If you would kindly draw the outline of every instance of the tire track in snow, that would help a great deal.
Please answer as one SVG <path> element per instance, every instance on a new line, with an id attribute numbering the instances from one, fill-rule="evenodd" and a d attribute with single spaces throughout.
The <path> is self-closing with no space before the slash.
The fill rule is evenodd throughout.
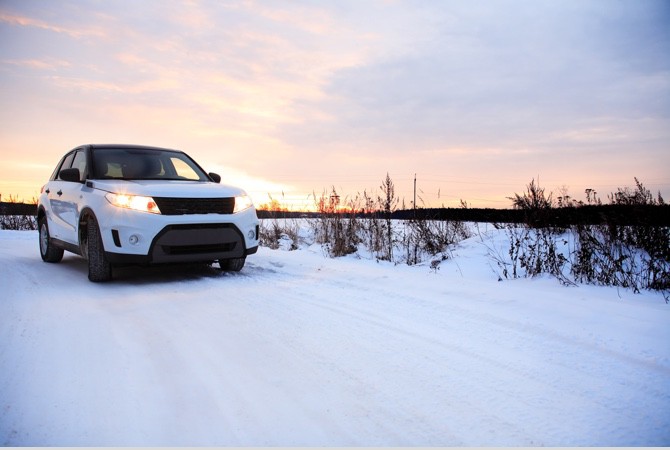
<path id="1" fill-rule="evenodd" d="M 656 363 L 607 341 L 616 331 L 596 338 L 529 317 L 512 315 L 507 311 L 527 311 L 515 303 L 518 292 L 513 283 L 467 286 L 410 268 L 262 250 L 241 273 L 223 274 L 207 268 L 130 271 L 111 284 L 93 285 L 87 282 L 83 260 L 76 258 L 57 266 L 41 263 L 35 241 L 6 246 L 0 262 L 12 268 L 4 273 L 3 286 L 10 286 L 12 298 L 0 299 L 0 304 L 11 319 L 0 324 L 1 335 L 9 339 L 0 349 L 0 356 L 15 370 L 0 377 L 0 441 L 10 444 L 237 445 L 608 445 L 667 444 L 667 363 Z M 36 378 L 30 369 L 45 363 L 44 355 L 80 383 L 73 392 L 64 384 Z M 44 409 L 33 417 L 26 415 L 39 392 L 53 409 Z M 42 422 L 39 437 L 25 426 Z M 53 293 L 73 292 L 77 295 L 48 297 Z M 32 397 L 7 394 L 18 389 Z M 87 395 L 96 394 L 97 402 L 87 402 Z M 556 320 L 567 320 L 556 308 Z"/>
<path id="2" fill-rule="evenodd" d="M 399 328 L 389 327 L 386 322 L 382 323 L 377 320 L 370 320 L 369 317 L 363 317 L 359 314 L 353 313 L 351 309 L 355 310 L 351 303 L 346 306 L 345 309 L 330 307 L 324 307 L 323 304 L 312 301 L 311 304 L 320 307 L 328 309 L 331 311 L 344 316 L 348 319 L 357 318 L 367 325 L 374 324 L 388 332 L 391 331 L 395 334 L 403 334 L 403 333 L 421 341 L 425 347 L 425 336 L 421 336 L 411 333 L 407 333 L 404 328 Z M 454 403 L 470 404 L 472 408 L 474 405 L 468 400 L 467 396 L 461 396 Z M 331 286 L 327 286 L 323 291 L 332 292 L 336 292 L 338 291 Z M 297 301 L 307 301 L 301 295 L 293 299 Z M 513 428 L 513 425 L 509 423 L 505 423 L 503 429 Z M 369 382 L 370 390 L 374 390 L 374 383 Z M 459 443 L 460 441 L 453 439 L 450 442 Z M 287 289 L 286 292 L 291 292 L 291 289 Z M 483 413 L 483 407 L 478 407 L 482 411 Z M 437 440 L 433 442 L 445 442 L 441 441 Z M 402 370 L 406 369 L 405 367 L 401 367 Z M 411 347 L 416 347 L 413 343 Z M 440 437 L 444 440 L 444 435 Z M 303 280 L 299 281 L 302 285 Z M 420 422 L 426 422 L 424 419 Z M 434 359 L 431 363 L 435 363 Z M 337 282 L 339 286 L 341 283 Z M 314 356 L 318 358 L 318 355 Z M 337 369 L 335 366 L 333 369 Z M 457 390 L 452 392 L 458 392 Z M 420 407 L 417 409 L 421 409 L 421 405 Z M 415 417 L 418 414 L 414 414 Z M 383 347 L 383 342 L 381 346 Z M 452 347 L 458 349 L 457 347 Z M 530 442 L 529 438 L 528 442 Z"/>
<path id="3" fill-rule="evenodd" d="M 601 417 L 606 428 L 599 430 L 588 427 L 582 430 L 582 434 L 597 443 L 608 439 L 618 443 L 627 436 L 620 435 L 616 423 L 624 423 L 629 420 L 639 420 L 634 409 L 632 399 L 621 405 L 620 392 L 612 389 L 616 383 L 631 384 L 634 392 L 647 391 L 650 397 L 658 398 L 657 404 L 661 411 L 668 394 L 659 387 L 668 374 L 664 367 L 655 367 L 658 377 L 651 380 L 656 386 L 637 380 L 637 366 L 648 364 L 639 360 L 621 356 L 610 350 L 597 347 L 591 343 L 571 336 L 549 331 L 545 328 L 449 304 L 440 306 L 448 309 L 450 318 L 458 317 L 459 323 L 467 320 L 467 326 L 460 326 L 460 333 L 486 329 L 486 333 L 477 337 L 476 345 L 469 348 L 463 343 L 451 344 L 438 337 L 447 323 L 439 323 L 428 333 L 425 321 L 419 326 L 409 321 L 406 326 L 398 326 L 406 319 L 400 315 L 385 314 L 381 302 L 375 301 L 369 310 L 366 306 L 370 304 L 364 293 L 368 283 L 353 282 L 338 277 L 337 286 L 327 286 L 324 290 L 331 292 L 339 288 L 358 293 L 355 298 L 341 305 L 330 298 L 321 298 L 315 294 L 316 299 L 303 300 L 316 307 L 357 320 L 365 324 L 417 341 L 423 346 L 439 347 L 433 354 L 447 353 L 450 359 L 459 359 L 459 365 L 468 368 L 462 372 L 476 377 L 485 368 L 489 368 L 478 378 L 467 381 L 467 391 L 481 390 L 483 386 L 491 386 L 486 377 L 489 373 L 504 374 L 517 383 L 504 386 L 508 391 L 500 402 L 507 418 L 512 412 L 503 404 L 510 399 L 525 402 L 528 410 L 543 408 L 547 416 L 543 427 L 544 431 L 553 428 L 556 435 L 565 424 L 556 422 L 554 405 L 547 404 L 540 398 L 527 398 L 528 391 L 544 392 L 552 391 L 551 397 L 563 397 L 563 414 L 569 419 L 573 409 L 589 409 L 591 416 Z M 528 361 L 524 364 L 475 352 L 479 348 L 493 347 L 502 340 L 515 342 L 521 345 L 514 352 L 518 355 L 528 351 L 549 356 L 537 361 Z M 379 298 L 417 302 L 421 299 L 380 288 L 383 293 Z M 582 389 L 583 385 L 591 386 L 599 384 L 608 389 L 605 394 Z M 609 367 L 625 368 L 631 365 L 631 369 L 622 374 L 612 374 Z M 497 387 L 488 388 L 486 395 L 490 398 L 500 397 Z M 532 338 L 541 336 L 541 348 L 533 344 Z M 315 285 L 320 284 L 322 276 L 318 273 L 313 275 Z M 615 425 L 607 426 L 608 418 L 615 418 Z M 581 362 L 582 367 L 575 367 L 574 362 Z M 540 370 L 533 364 L 542 363 Z M 491 409 L 489 405 L 480 409 Z M 588 365 L 582 362 L 591 360 Z"/>

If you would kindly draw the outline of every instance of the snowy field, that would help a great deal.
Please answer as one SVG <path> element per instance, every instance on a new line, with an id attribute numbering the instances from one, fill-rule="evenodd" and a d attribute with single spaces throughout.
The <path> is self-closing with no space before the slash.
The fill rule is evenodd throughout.
<path id="1" fill-rule="evenodd" d="M 112 284 L 90 284 L 84 259 L 67 254 L 60 265 L 41 262 L 35 231 L 0 231 L 0 446 L 624 446 L 670 446 L 670 307 L 660 294 L 590 286 L 564 287 L 550 277 L 498 282 L 480 235 L 462 242 L 436 271 L 426 264 L 411 267 L 354 257 L 326 259 L 319 245 L 306 246 L 296 251 L 260 249 L 239 274 L 225 274 L 203 266 L 116 270 Z M 489 246 L 501 237 L 488 229 Z"/>

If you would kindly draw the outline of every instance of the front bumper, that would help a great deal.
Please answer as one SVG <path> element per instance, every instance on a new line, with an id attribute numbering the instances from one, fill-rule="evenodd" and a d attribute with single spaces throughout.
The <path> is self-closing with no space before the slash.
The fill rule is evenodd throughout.
<path id="1" fill-rule="evenodd" d="M 187 262 L 206 262 L 224 259 L 239 258 L 256 252 L 258 247 L 258 221 L 255 210 L 252 208 L 236 214 L 205 214 L 199 215 L 165 216 L 129 211 L 124 211 L 101 231 L 106 258 L 113 264 L 153 264 Z M 129 215 L 133 217 L 121 217 Z"/>

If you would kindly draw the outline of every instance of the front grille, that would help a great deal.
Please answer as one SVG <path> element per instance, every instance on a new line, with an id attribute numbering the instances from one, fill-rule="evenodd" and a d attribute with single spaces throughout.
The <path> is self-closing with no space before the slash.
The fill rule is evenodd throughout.
<path id="1" fill-rule="evenodd" d="M 234 209 L 235 197 L 223 198 L 181 198 L 153 197 L 162 214 L 167 215 L 202 214 L 232 214 Z"/>
<path id="2" fill-rule="evenodd" d="M 152 244 L 151 261 L 155 263 L 211 261 L 233 258 L 239 258 L 244 256 L 246 251 L 243 236 L 237 227 L 229 223 L 216 223 L 214 224 L 177 224 L 169 225 L 159 232 Z"/>
<path id="3" fill-rule="evenodd" d="M 170 246 L 166 245 L 161 246 L 161 248 L 166 255 L 191 255 L 207 253 L 217 253 L 230 252 L 234 250 L 238 242 L 232 242 L 230 243 L 207 244 L 201 245 L 174 245 Z"/>

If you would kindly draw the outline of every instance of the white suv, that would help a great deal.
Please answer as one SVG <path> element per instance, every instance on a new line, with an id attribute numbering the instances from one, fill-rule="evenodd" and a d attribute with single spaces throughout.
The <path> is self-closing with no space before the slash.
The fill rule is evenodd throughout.
<path id="1" fill-rule="evenodd" d="M 222 177 L 214 173 L 207 173 L 184 152 L 161 148 L 130 145 L 85 145 L 71 150 L 61 159 L 47 184 L 42 187 L 38 205 L 39 246 L 42 259 L 47 262 L 60 262 L 65 249 L 88 259 L 88 276 L 90 281 L 106 281 L 112 279 L 112 267 L 116 265 L 135 264 L 143 265 L 179 262 L 218 262 L 222 270 L 237 271 L 243 268 L 247 255 L 257 252 L 259 233 L 257 214 L 251 200 L 242 189 L 219 184 Z"/>

